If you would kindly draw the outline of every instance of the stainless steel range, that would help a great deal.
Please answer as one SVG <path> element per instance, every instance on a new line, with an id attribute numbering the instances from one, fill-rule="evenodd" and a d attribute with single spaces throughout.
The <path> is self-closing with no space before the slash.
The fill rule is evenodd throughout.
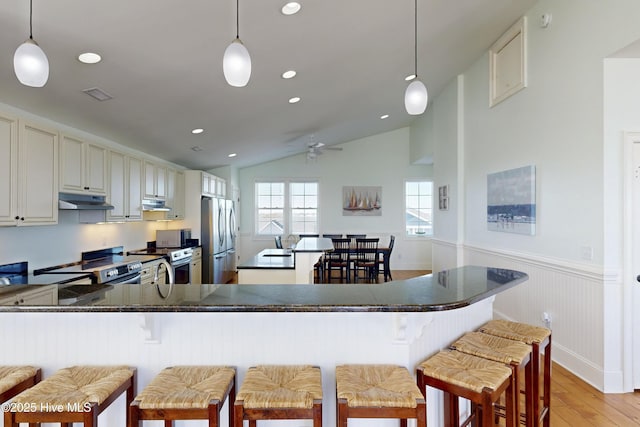
<path id="1" fill-rule="evenodd" d="M 143 255 L 147 254 L 162 255 L 169 263 L 173 272 L 174 278 L 174 283 L 179 284 L 186 284 L 191 283 L 190 272 L 190 265 L 193 255 L 193 247 L 183 248 L 163 248 L 149 247 L 149 248 L 137 251 L 128 252 L 129 255 Z"/>
<path id="2" fill-rule="evenodd" d="M 83 252 L 81 261 L 34 270 L 34 275 L 51 274 L 77 275 L 79 279 L 85 276 L 90 279 L 91 283 L 98 284 L 117 284 L 140 283 L 140 275 L 142 268 L 142 263 L 139 257 L 135 257 L 125 256 L 123 252 L 124 247 L 121 246 L 94 251 Z"/>

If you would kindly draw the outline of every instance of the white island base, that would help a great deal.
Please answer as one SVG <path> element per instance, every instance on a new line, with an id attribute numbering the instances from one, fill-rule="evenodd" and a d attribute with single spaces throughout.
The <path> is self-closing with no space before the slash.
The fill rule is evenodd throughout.
<path id="1" fill-rule="evenodd" d="M 0 313 L 2 325 L 0 364 L 31 364 L 43 368 L 43 379 L 49 376 L 57 369 L 78 364 L 124 364 L 137 367 L 139 392 L 163 367 L 188 364 L 235 365 L 238 369 L 238 387 L 248 367 L 258 364 L 310 364 L 321 366 L 323 378 L 323 426 L 335 426 L 335 365 L 352 363 L 391 363 L 405 366 L 413 373 L 421 361 L 448 345 L 465 332 L 473 330 L 492 318 L 493 296 L 461 309 L 420 313 L 337 312 L 319 313 L 289 312 L 248 312 L 232 313 L 210 312 L 137 312 L 118 313 L 8 312 Z M 122 396 L 99 417 L 99 427 L 124 427 L 125 400 Z M 440 394 L 430 389 L 427 398 L 427 419 L 430 426 L 442 425 L 442 412 Z M 398 426 L 396 420 L 349 420 L 349 426 Z M 311 421 L 260 421 L 261 426 L 311 426 Z M 206 426 L 204 421 L 178 421 L 175 427 Z M 222 412 L 223 426 L 227 425 L 226 405 Z M 162 426 L 161 422 L 145 422 L 144 426 Z"/>

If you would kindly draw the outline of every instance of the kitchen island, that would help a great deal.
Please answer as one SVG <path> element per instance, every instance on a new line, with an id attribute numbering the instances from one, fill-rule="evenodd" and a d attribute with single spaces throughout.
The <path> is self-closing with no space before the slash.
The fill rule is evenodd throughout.
<path id="1" fill-rule="evenodd" d="M 42 367 L 45 378 L 58 368 L 78 364 L 128 364 L 138 368 L 138 389 L 142 388 L 165 366 L 186 364 L 230 364 L 238 367 L 238 382 L 242 381 L 247 368 L 256 364 L 313 364 L 321 367 L 323 375 L 324 403 L 323 425 L 332 426 L 335 419 L 335 365 L 346 363 L 393 363 L 403 365 L 413 371 L 418 363 L 450 343 L 465 332 L 472 330 L 492 318 L 493 296 L 527 280 L 527 274 L 516 271 L 472 266 L 467 266 L 416 278 L 379 284 L 339 285 L 176 285 L 169 294 L 169 285 L 122 285 L 106 292 L 104 300 L 92 304 L 75 306 L 14 306 L 0 307 L 3 330 L 0 340 L 3 350 L 1 364 L 32 364 Z M 102 414 L 107 426 L 123 425 L 124 403 L 123 398 Z M 438 392 L 429 391 L 428 416 L 431 425 L 437 425 L 440 412 Z M 266 425 L 310 425 L 302 423 L 273 422 Z M 375 426 L 396 425 L 393 421 L 377 421 Z M 363 420 L 353 420 L 349 426 L 369 425 Z"/>

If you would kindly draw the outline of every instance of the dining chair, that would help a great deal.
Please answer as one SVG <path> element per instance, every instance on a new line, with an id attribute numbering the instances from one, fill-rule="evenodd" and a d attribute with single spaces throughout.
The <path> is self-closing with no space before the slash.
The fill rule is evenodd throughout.
<path id="1" fill-rule="evenodd" d="M 379 238 L 356 238 L 356 250 L 355 257 L 353 261 L 354 277 L 354 283 L 357 283 L 360 276 L 360 270 L 364 273 L 364 279 L 370 282 L 377 282 L 378 268 L 378 250 Z"/>
<path id="2" fill-rule="evenodd" d="M 342 238 L 342 234 L 323 234 L 322 237 L 324 238 L 328 238 L 333 239 Z"/>
<path id="3" fill-rule="evenodd" d="M 391 234 L 390 241 L 388 247 L 384 252 L 380 251 L 378 262 L 378 274 L 383 273 L 384 281 L 393 280 L 391 275 L 390 264 L 390 259 L 391 255 L 394 245 L 395 240 L 395 236 Z"/>
<path id="4" fill-rule="evenodd" d="M 282 236 L 275 236 L 275 244 L 277 249 L 283 249 L 282 240 Z"/>
<path id="5" fill-rule="evenodd" d="M 351 239 L 347 238 L 333 238 L 332 241 L 334 250 L 326 254 L 326 264 L 327 282 L 330 283 L 332 278 L 332 270 L 339 270 L 340 274 L 340 283 L 343 283 L 345 275 L 346 277 L 346 282 L 350 283 L 350 251 Z"/>

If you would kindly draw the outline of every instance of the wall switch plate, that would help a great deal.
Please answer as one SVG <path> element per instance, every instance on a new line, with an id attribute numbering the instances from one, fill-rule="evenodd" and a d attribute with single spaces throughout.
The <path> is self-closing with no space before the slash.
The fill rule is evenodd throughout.
<path id="1" fill-rule="evenodd" d="M 589 246 L 582 246 L 581 249 L 581 259 L 587 261 L 592 261 L 594 256 L 594 254 L 593 247 Z"/>

